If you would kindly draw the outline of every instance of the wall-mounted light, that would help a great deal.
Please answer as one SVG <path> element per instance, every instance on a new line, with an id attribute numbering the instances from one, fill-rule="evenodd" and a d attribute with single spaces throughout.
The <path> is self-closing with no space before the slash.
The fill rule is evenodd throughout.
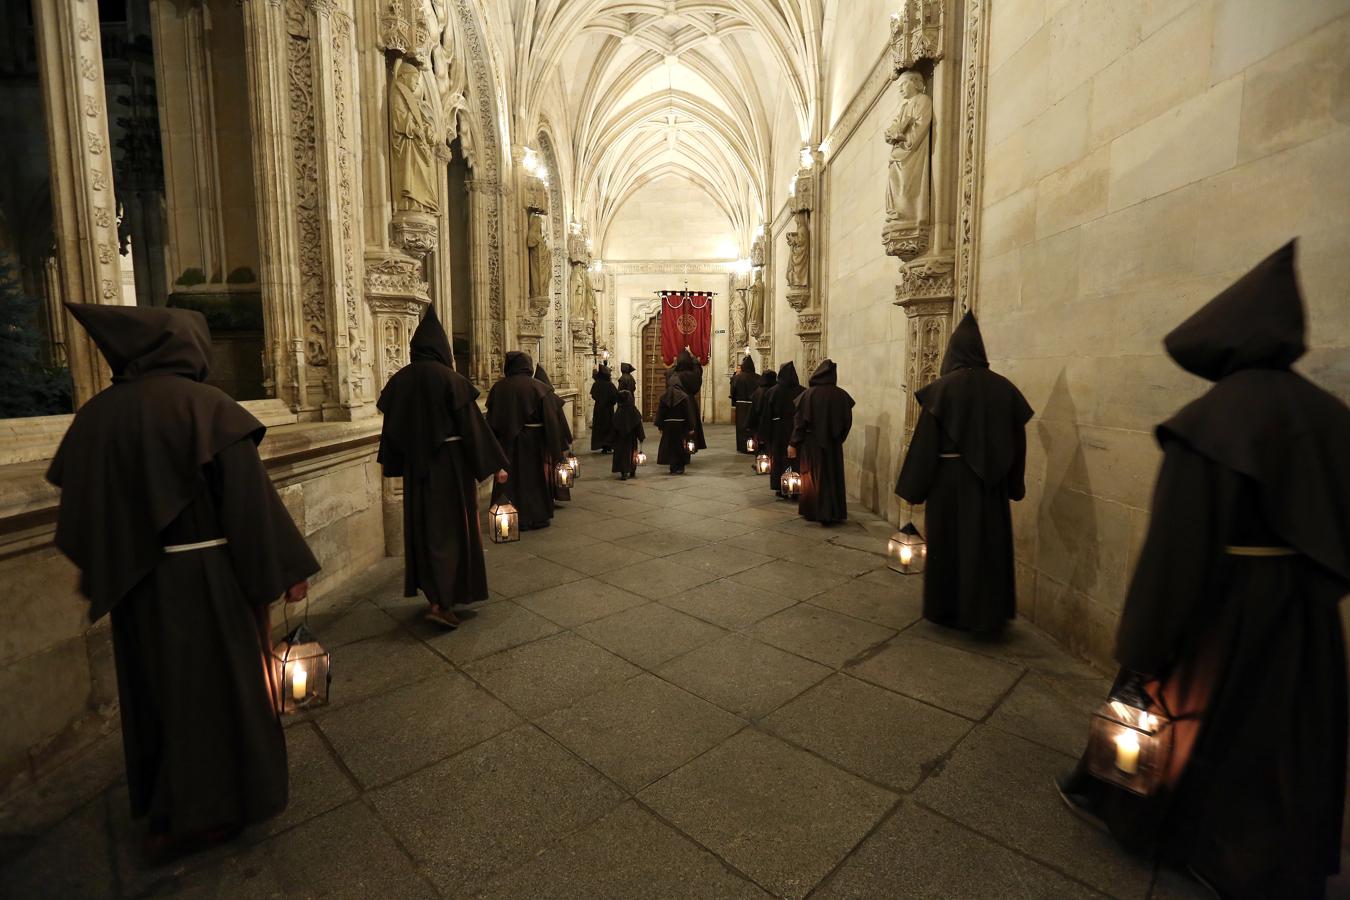
<path id="1" fill-rule="evenodd" d="M 814 157 L 810 145 L 806 144 L 802 148 L 800 156 L 801 168 L 810 168 L 814 163 Z"/>
<path id="2" fill-rule="evenodd" d="M 830 143 L 827 139 L 826 141 L 822 142 L 818 149 L 819 149 L 819 153 L 823 156 L 828 156 L 830 152 Z"/>
<path id="3" fill-rule="evenodd" d="M 788 187 L 788 196 L 795 194 L 795 191 L 797 183 L 797 176 L 795 175 L 790 179 Z"/>
<path id="4" fill-rule="evenodd" d="M 524 151 L 524 155 L 522 164 L 526 172 L 537 177 L 540 173 L 541 166 L 538 154 L 534 149 L 527 146 Z"/>
<path id="5" fill-rule="evenodd" d="M 751 269 L 751 261 L 747 258 L 740 258 L 733 265 L 733 271 L 739 275 L 748 275 Z"/>

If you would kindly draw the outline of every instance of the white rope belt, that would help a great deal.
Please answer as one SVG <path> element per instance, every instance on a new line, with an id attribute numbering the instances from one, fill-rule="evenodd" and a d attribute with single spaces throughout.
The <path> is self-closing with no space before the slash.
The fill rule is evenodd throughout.
<path id="1" fill-rule="evenodd" d="M 748 401 L 734 401 L 738 405 L 752 405 L 753 401 L 746 400 Z"/>
<path id="2" fill-rule="evenodd" d="M 526 428 L 544 428 L 543 423 L 527 423 L 523 426 Z"/>
<path id="3" fill-rule="evenodd" d="M 192 543 L 164 546 L 164 553 L 181 553 L 228 545 L 228 538 L 219 538 L 215 539 Z"/>
<path id="4" fill-rule="evenodd" d="M 1266 558 L 1289 557 L 1298 555 L 1298 551 L 1290 547 L 1274 546 L 1230 546 L 1225 546 L 1224 551 L 1227 555 L 1243 557 Z"/>
<path id="5" fill-rule="evenodd" d="M 781 417 L 775 417 L 771 420 L 776 422 L 778 421 L 781 421 Z"/>
<path id="6" fill-rule="evenodd" d="M 939 458 L 944 459 L 957 459 L 961 458 L 961 454 L 957 453 L 943 453 L 939 454 Z"/>
<path id="7" fill-rule="evenodd" d="M 453 436 L 446 438 L 445 443 L 455 442 L 462 441 L 462 436 Z"/>

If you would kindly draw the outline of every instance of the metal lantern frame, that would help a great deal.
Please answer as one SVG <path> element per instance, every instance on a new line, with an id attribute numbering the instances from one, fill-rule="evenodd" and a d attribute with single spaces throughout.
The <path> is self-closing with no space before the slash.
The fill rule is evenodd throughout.
<path id="1" fill-rule="evenodd" d="M 745 443 L 746 453 L 755 453 L 758 448 L 758 443 L 755 437 L 747 437 Z"/>
<path id="2" fill-rule="evenodd" d="M 761 475 L 769 474 L 772 469 L 772 458 L 770 454 L 766 452 L 760 452 L 756 457 L 752 467 L 755 473 Z"/>
<path id="3" fill-rule="evenodd" d="M 787 499 L 800 499 L 802 482 L 801 474 L 790 466 L 784 470 L 780 479 L 780 494 Z"/>
<path id="4" fill-rule="evenodd" d="M 691 454 L 695 453 L 697 449 L 697 444 L 695 438 L 689 437 L 684 440 L 684 446 L 686 451 Z"/>
<path id="5" fill-rule="evenodd" d="M 505 543 L 516 542 L 520 540 L 519 518 L 519 510 L 507 499 L 503 498 L 501 502 L 492 504 L 489 508 L 489 532 L 492 543 Z"/>
<path id="6" fill-rule="evenodd" d="M 559 501 L 571 501 L 571 489 L 576 477 L 575 473 L 569 463 L 564 459 L 557 463 L 554 470 L 554 498 Z"/>
<path id="7" fill-rule="evenodd" d="M 640 445 L 634 452 L 633 457 L 634 467 L 646 465 L 648 463 L 648 459 L 647 455 Z"/>
<path id="8" fill-rule="evenodd" d="M 1139 796 L 1151 796 L 1162 785 L 1170 762 L 1174 737 L 1173 720 L 1164 703 L 1156 701 L 1141 688 L 1127 687 L 1114 689 L 1106 702 L 1094 713 L 1086 753 L 1087 770 L 1095 777 Z"/>
<path id="9" fill-rule="evenodd" d="M 290 628 L 288 614 L 286 621 L 287 634 L 271 648 L 273 701 L 279 715 L 292 714 L 328 704 L 331 682 L 331 656 L 308 626 L 308 599 L 304 619 L 294 629 Z"/>
<path id="10" fill-rule="evenodd" d="M 574 479 L 579 479 L 581 475 L 580 468 L 580 461 L 578 457 L 570 451 L 566 451 L 563 456 L 563 461 L 572 471 Z"/>
<path id="11" fill-rule="evenodd" d="M 928 550 L 926 540 L 913 523 L 909 522 L 890 537 L 887 546 L 887 564 L 890 569 L 904 575 L 921 574 L 925 569 Z"/>

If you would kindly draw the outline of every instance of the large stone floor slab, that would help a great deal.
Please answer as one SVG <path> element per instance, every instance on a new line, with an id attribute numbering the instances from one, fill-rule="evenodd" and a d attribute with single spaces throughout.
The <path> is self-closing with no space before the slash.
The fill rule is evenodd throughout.
<path id="1" fill-rule="evenodd" d="M 640 800 L 778 897 L 803 898 L 873 826 L 895 802 L 895 796 L 760 732 L 750 728 L 639 794 Z"/>
<path id="2" fill-rule="evenodd" d="M 333 703 L 284 722 L 291 779 L 287 811 L 229 843 L 164 867 L 148 867 L 139 854 L 144 825 L 130 821 L 119 734 L 111 734 L 50 777 L 0 803 L 0 896 L 82 898 L 538 898 L 645 900 L 806 896 L 866 900 L 951 897 L 1203 896 L 1175 872 L 1157 877 L 1065 811 L 1049 778 L 1070 768 L 1109 681 L 1020 620 L 996 640 L 976 639 L 920 620 L 922 581 L 883 568 L 888 524 L 855 507 L 847 524 L 826 529 L 799 519 L 733 451 L 731 430 L 715 426 L 687 476 L 673 478 L 650 466 L 636 482 L 609 478 L 609 458 L 585 457 L 582 478 L 550 527 L 486 550 L 491 600 L 462 609 L 463 625 L 450 634 L 424 621 L 425 600 L 404 597 L 400 560 L 375 565 L 312 623 L 333 654 Z"/>

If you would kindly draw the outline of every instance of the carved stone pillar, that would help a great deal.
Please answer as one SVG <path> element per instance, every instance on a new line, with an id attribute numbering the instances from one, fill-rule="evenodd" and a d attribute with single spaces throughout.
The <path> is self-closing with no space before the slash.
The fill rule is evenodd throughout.
<path id="1" fill-rule="evenodd" d="M 53 223 L 61 286 L 55 297 L 77 303 L 122 304 L 116 219 L 97 3 L 33 3 L 46 118 L 52 190 Z M 110 384 L 110 373 L 96 349 L 81 327 L 68 327 L 67 353 L 77 406 Z"/>
<path id="2" fill-rule="evenodd" d="M 818 270 L 818 242 L 811 232 L 811 221 L 816 199 L 817 173 L 819 158 L 814 165 L 799 170 L 794 183 L 794 189 L 789 198 L 789 207 L 794 216 L 794 228 L 785 235 L 788 247 L 788 282 L 786 298 L 789 305 L 798 315 L 796 333 L 802 344 L 804 370 L 802 374 L 805 379 L 812 372 L 820 359 L 823 333 Z"/>
<path id="3" fill-rule="evenodd" d="M 479 176 L 476 170 L 469 182 L 472 229 L 470 239 L 471 243 L 473 312 L 472 321 L 474 372 L 472 378 L 478 385 L 490 385 L 501 375 L 505 350 L 504 329 L 505 313 L 501 290 L 502 276 L 499 250 L 501 201 L 504 193 L 501 185 L 495 178 Z"/>
<path id="4" fill-rule="evenodd" d="M 527 287 L 526 306 L 518 313 L 517 332 L 519 346 L 530 354 L 536 362 L 542 364 L 545 332 L 544 319 L 550 311 L 553 258 L 548 238 L 550 201 L 549 188 L 542 178 L 525 170 L 523 165 L 524 151 L 523 147 L 517 155 L 522 162 L 516 170 L 520 173 L 525 229 L 525 272 L 521 283 Z"/>
<path id="5" fill-rule="evenodd" d="M 377 253 L 367 255 L 365 270 L 365 292 L 373 320 L 374 332 L 380 349 L 375 362 L 377 383 L 383 386 L 393 374 L 408 363 L 408 345 L 423 310 L 430 302 L 427 283 L 422 279 L 422 263 L 417 259 L 401 254 L 384 256 Z"/>

